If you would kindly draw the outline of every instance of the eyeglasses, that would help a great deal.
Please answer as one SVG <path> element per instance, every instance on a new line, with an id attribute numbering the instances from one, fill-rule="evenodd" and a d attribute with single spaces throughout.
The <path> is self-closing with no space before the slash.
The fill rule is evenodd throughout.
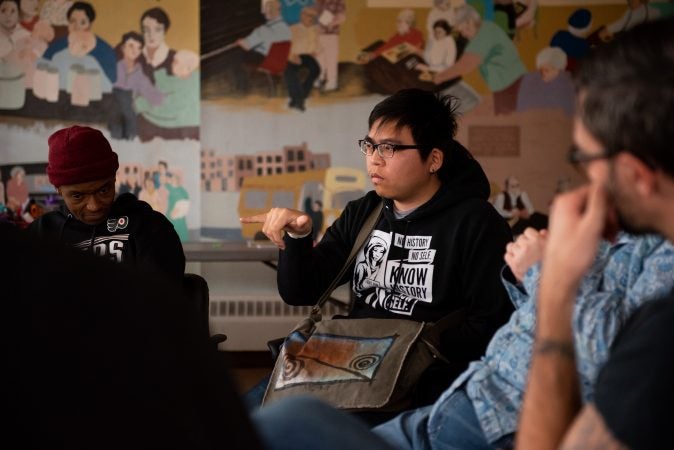
<path id="1" fill-rule="evenodd" d="M 612 156 L 605 153 L 601 153 L 592 155 L 584 152 L 580 149 L 574 145 L 572 145 L 569 150 L 567 157 L 567 161 L 575 167 L 579 168 L 586 166 L 590 162 L 598 160 L 607 159 L 611 158 Z"/>
<path id="2" fill-rule="evenodd" d="M 396 151 L 412 149 L 420 149 L 421 147 L 417 145 L 407 145 L 387 143 L 374 144 L 373 142 L 364 139 L 360 139 L 358 143 L 360 150 L 365 156 L 372 156 L 376 151 L 381 158 L 392 158 Z"/>

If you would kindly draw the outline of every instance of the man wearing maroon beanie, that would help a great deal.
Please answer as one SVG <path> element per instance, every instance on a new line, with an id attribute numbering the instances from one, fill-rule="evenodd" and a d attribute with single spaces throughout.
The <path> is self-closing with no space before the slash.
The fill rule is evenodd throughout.
<path id="1" fill-rule="evenodd" d="M 47 213 L 32 223 L 30 229 L 35 235 L 57 239 L 77 248 L 115 261 L 134 264 L 140 269 L 160 272 L 175 282 L 181 281 L 185 266 L 185 258 L 178 235 L 168 219 L 145 202 L 138 200 L 133 194 L 125 193 L 116 198 L 115 185 L 117 168 L 119 168 L 118 157 L 101 131 L 88 127 L 75 125 L 55 132 L 48 138 L 49 150 L 47 172 L 50 182 L 54 185 L 66 204 L 60 210 Z"/>

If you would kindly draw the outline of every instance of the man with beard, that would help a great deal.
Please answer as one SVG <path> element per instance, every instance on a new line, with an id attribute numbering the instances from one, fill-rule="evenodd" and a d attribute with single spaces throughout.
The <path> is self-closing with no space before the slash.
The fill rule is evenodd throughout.
<path id="1" fill-rule="evenodd" d="M 547 245 L 544 256 L 539 298 L 538 325 L 529 380 L 517 440 L 519 449 L 577 448 L 670 448 L 669 430 L 674 420 L 671 402 L 674 397 L 674 360 L 671 353 L 674 346 L 674 294 L 646 304 L 637 310 L 613 345 L 610 358 L 598 377 L 594 400 L 581 408 L 570 314 L 579 281 L 590 265 L 602 235 L 610 234 L 616 216 L 623 229 L 639 233 L 657 231 L 674 241 L 674 155 L 672 151 L 674 111 L 674 20 L 670 19 L 637 27 L 616 39 L 613 44 L 601 48 L 582 66 L 578 75 L 579 100 L 574 129 L 575 150 L 571 158 L 583 167 L 590 181 L 588 185 L 559 197 L 553 204 Z"/>

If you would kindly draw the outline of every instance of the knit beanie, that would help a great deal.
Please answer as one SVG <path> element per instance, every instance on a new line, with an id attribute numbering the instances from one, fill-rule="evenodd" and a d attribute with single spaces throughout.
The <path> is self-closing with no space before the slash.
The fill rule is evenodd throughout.
<path id="1" fill-rule="evenodd" d="M 592 18 L 591 12 L 588 9 L 582 8 L 574 11 L 569 17 L 567 22 L 569 26 L 575 29 L 582 30 L 590 26 Z"/>
<path id="2" fill-rule="evenodd" d="M 114 175 L 119 167 L 118 156 L 112 149 L 108 141 L 99 130 L 84 126 L 75 125 L 55 132 L 48 138 L 49 152 L 47 174 L 51 183 L 56 187 L 67 185 L 83 183 L 103 179 Z"/>

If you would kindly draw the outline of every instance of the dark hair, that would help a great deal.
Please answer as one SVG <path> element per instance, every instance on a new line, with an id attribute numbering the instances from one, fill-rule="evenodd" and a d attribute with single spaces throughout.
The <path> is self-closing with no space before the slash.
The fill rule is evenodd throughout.
<path id="1" fill-rule="evenodd" d="M 583 63 L 576 76 L 576 84 L 579 94 L 579 114 L 584 124 L 590 132 L 603 146 L 608 155 L 614 155 L 623 151 L 629 152 L 653 168 L 658 168 L 674 177 L 674 151 L 670 148 L 674 138 L 674 130 L 671 126 L 674 122 L 674 19 L 670 18 L 640 25 L 618 36 L 612 43 L 598 47 Z"/>
<path id="2" fill-rule="evenodd" d="M 434 22 L 432 27 L 433 29 L 438 28 L 438 27 L 444 29 L 447 34 L 447 35 L 451 34 L 452 29 L 450 25 L 446 20 L 442 19 L 441 19 Z"/>
<path id="3" fill-rule="evenodd" d="M 130 31 L 123 34 L 120 42 L 120 46 L 124 44 L 127 40 L 132 39 L 137 41 L 141 43 L 141 46 L 144 46 L 144 36 L 139 33 L 135 31 Z"/>
<path id="4" fill-rule="evenodd" d="M 422 160 L 426 160 L 435 147 L 444 153 L 444 161 L 438 172 L 439 178 L 443 181 L 447 181 L 449 172 L 449 164 L 451 153 L 455 146 L 454 136 L 457 128 L 456 117 L 457 99 L 451 96 L 438 94 L 420 89 L 403 89 L 387 98 L 376 105 L 369 116 L 368 124 L 370 129 L 377 120 L 382 124 L 394 122 L 396 129 L 409 128 L 415 143 L 421 147 L 419 150 Z"/>
<path id="5" fill-rule="evenodd" d="M 90 3 L 86 2 L 76 1 L 78 2 L 73 3 L 71 7 L 67 10 L 67 17 L 69 20 L 73 11 L 77 10 L 81 10 L 85 13 L 88 18 L 90 22 L 94 22 L 96 15 L 95 11 L 93 7 Z"/>
<path id="6" fill-rule="evenodd" d="M 7 2 L 11 2 L 16 4 L 17 8 L 17 12 L 18 12 L 20 16 L 20 0 L 0 0 L 0 5 L 3 3 Z"/>
<path id="7" fill-rule="evenodd" d="M 144 37 L 139 33 L 134 31 L 130 31 L 123 34 L 119 43 L 115 47 L 114 49 L 117 61 L 124 59 L 123 51 L 123 47 L 127 40 L 132 39 L 137 41 L 141 43 L 141 47 L 144 47 L 145 43 L 144 42 Z"/>
<path id="8" fill-rule="evenodd" d="M 161 7 L 155 7 L 148 10 L 143 13 L 140 19 L 141 27 L 142 29 L 142 23 L 145 18 L 148 17 L 152 18 L 164 26 L 165 31 L 168 31 L 170 24 L 170 20 L 168 15 Z"/>

